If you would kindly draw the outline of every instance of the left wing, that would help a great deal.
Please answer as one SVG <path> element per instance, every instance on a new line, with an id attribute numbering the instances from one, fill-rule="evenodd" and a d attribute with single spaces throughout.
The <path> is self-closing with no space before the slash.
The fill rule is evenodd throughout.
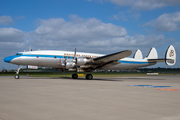
<path id="1" fill-rule="evenodd" d="M 116 61 L 123 58 L 130 56 L 132 53 L 132 51 L 130 50 L 126 50 L 124 51 L 123 51 L 111 54 L 96 58 L 92 59 L 95 61 L 93 62 L 97 64 L 100 63 L 107 63 L 112 61 Z"/>
<path id="2" fill-rule="evenodd" d="M 96 58 L 93 59 L 93 64 L 86 68 L 83 69 L 86 69 L 87 71 L 91 71 L 101 67 L 109 67 L 114 65 L 119 64 L 118 60 L 129 56 L 133 53 L 132 52 L 131 50 L 127 50 L 123 51 L 107 55 Z"/>

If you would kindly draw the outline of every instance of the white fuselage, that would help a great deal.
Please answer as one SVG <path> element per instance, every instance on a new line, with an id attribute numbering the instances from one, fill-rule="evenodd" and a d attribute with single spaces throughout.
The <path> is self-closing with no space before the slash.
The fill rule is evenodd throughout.
<path id="1" fill-rule="evenodd" d="M 19 65 L 29 65 L 47 67 L 60 68 L 64 68 L 63 63 L 65 60 L 66 58 L 66 61 L 72 61 L 74 56 L 74 52 L 66 51 L 58 51 L 48 50 L 45 50 L 41 51 L 36 51 L 20 52 L 13 56 L 6 57 L 4 60 L 6 62 Z M 112 66 L 105 65 L 97 69 L 106 70 L 118 70 L 131 69 L 148 66 L 156 64 L 156 62 L 148 62 L 147 59 L 140 59 L 128 58 L 124 58 L 117 61 L 120 63 Z M 99 57 L 104 56 L 104 54 L 86 53 L 81 52 L 77 52 L 76 55 L 78 57 L 82 57 L 95 58 Z"/>

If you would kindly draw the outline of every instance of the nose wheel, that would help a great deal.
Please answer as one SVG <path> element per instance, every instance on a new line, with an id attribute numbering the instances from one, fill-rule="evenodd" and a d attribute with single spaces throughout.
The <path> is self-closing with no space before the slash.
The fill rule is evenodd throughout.
<path id="1" fill-rule="evenodd" d="M 19 65 L 15 76 L 14 77 L 15 79 L 19 79 L 19 72 L 21 68 L 21 65 Z"/>
<path id="2" fill-rule="evenodd" d="M 19 79 L 19 75 L 17 73 L 14 77 L 15 79 Z"/>

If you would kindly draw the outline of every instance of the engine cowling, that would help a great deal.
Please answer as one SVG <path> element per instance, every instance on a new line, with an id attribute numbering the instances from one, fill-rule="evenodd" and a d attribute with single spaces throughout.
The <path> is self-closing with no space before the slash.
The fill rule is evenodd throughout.
<path id="1" fill-rule="evenodd" d="M 93 62 L 92 59 L 84 58 L 77 58 L 77 66 L 83 65 Z"/>
<path id="2" fill-rule="evenodd" d="M 74 62 L 67 62 L 65 68 L 68 69 L 74 68 L 76 65 Z"/>

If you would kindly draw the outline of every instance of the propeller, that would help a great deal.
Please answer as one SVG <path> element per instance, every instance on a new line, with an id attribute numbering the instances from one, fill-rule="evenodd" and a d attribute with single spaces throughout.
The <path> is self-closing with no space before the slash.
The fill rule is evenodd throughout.
<path id="1" fill-rule="evenodd" d="M 63 62 L 64 66 L 63 64 L 63 73 L 65 71 L 67 58 L 66 56 L 65 59 Z"/>
<path id="2" fill-rule="evenodd" d="M 75 47 L 74 59 L 75 60 L 73 60 L 75 64 L 76 71 L 77 73 L 77 60 L 76 53 L 76 49 Z"/>

